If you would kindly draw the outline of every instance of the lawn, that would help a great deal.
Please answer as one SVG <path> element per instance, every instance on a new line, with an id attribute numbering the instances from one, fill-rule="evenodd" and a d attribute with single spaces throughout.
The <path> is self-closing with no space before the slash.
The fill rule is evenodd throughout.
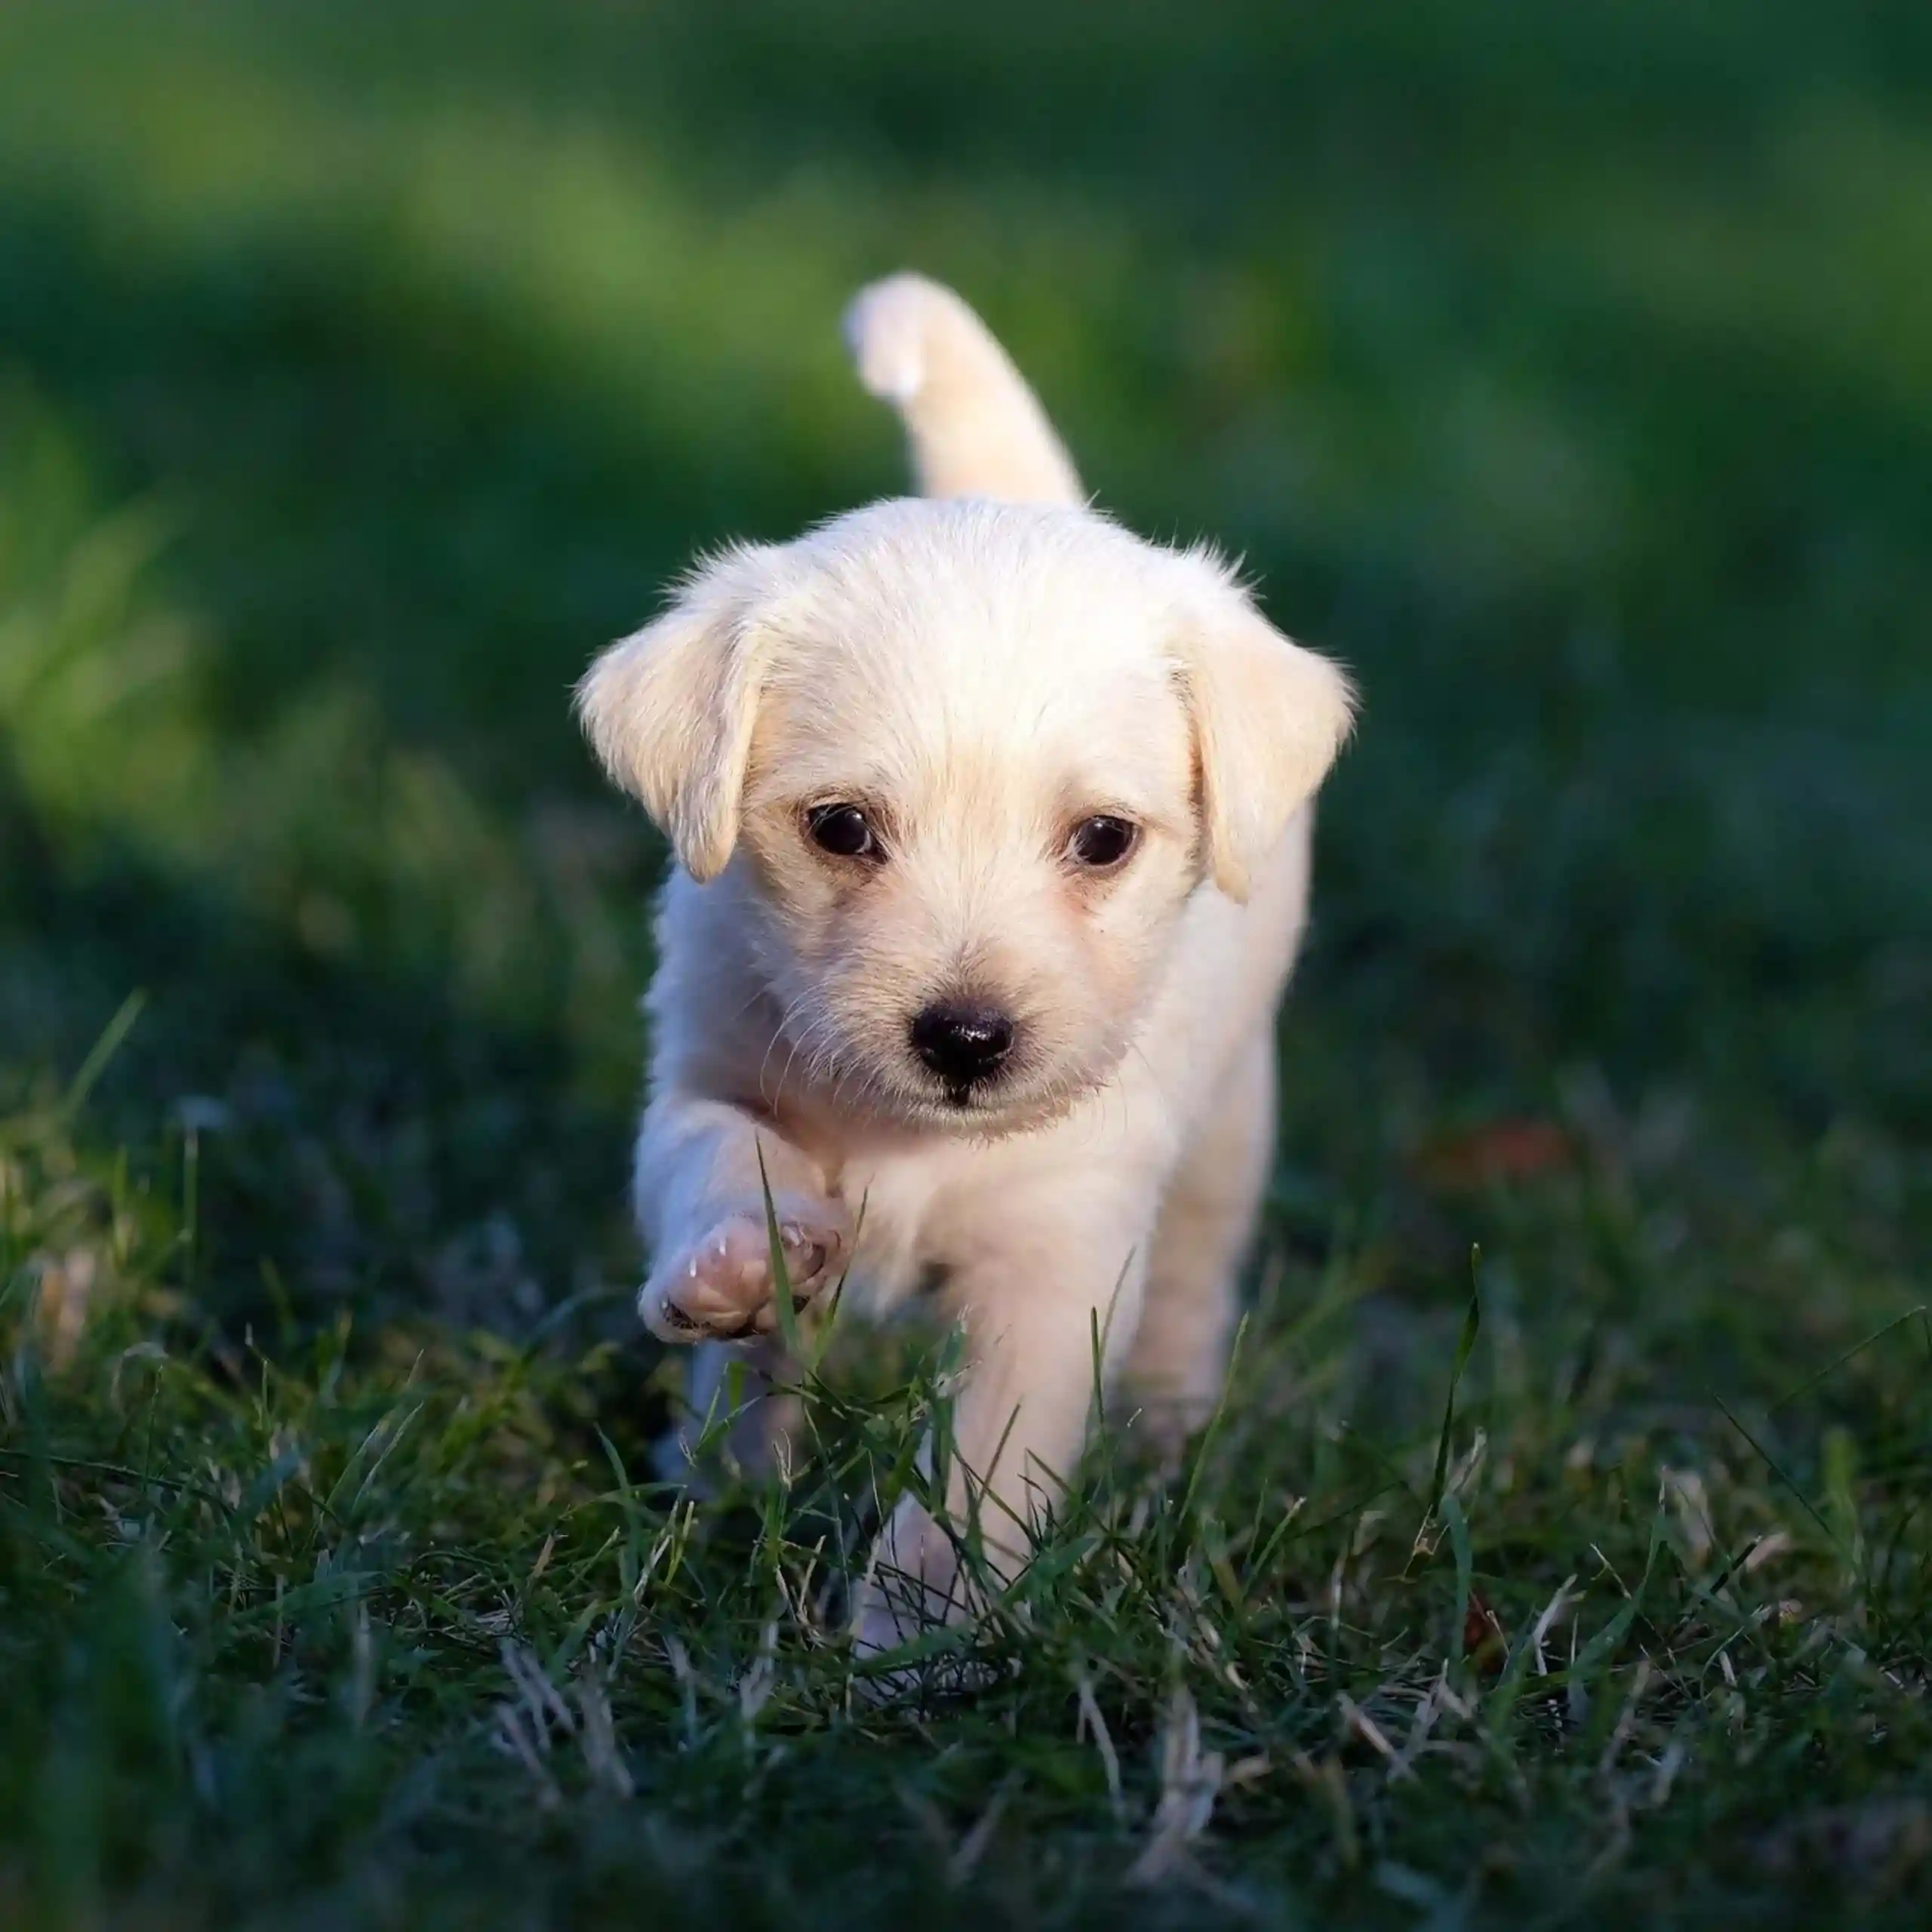
<path id="1" fill-rule="evenodd" d="M 1533 4 L 894 6 L 884 1 L 150 7 L 26 0 L 0 12 L 0 1924 L 50 1929 L 673 1924 L 1923 1925 L 1932 1900 L 1932 13 L 1915 3 Z M 900 485 L 894 432 L 844 371 L 835 321 L 851 288 L 906 263 L 968 291 L 1035 378 L 1103 503 L 1152 534 L 1213 534 L 1244 552 L 1277 620 L 1355 667 L 1367 710 L 1322 808 L 1314 934 L 1282 1025 L 1282 1150 L 1230 1398 L 1180 1478 L 1164 1487 L 1109 1436 L 1015 1596 L 971 1640 L 985 1681 L 970 1698 L 878 1703 L 841 1641 L 843 1583 L 943 1381 L 940 1343 L 844 1337 L 813 1394 L 817 1449 L 788 1486 L 687 1500 L 651 1473 L 676 1376 L 629 1316 L 639 1263 L 622 1208 L 657 843 L 593 773 L 568 715 L 571 682 L 697 547 L 799 525 Z"/>

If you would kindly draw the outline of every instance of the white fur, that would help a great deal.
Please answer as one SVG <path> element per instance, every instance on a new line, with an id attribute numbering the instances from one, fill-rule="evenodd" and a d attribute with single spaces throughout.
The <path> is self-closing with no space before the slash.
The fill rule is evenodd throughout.
<path id="1" fill-rule="evenodd" d="M 863 378 L 902 411 L 927 498 L 873 504 L 783 545 L 737 549 L 699 568 L 659 620 L 600 657 L 579 694 L 586 728 L 607 765 L 664 826 L 680 860 L 662 897 L 651 1094 L 636 1152 L 635 1205 L 653 1266 L 639 1303 L 646 1323 L 669 1340 L 771 1332 L 760 1156 L 780 1218 L 795 1287 L 809 1296 L 844 1266 L 863 1199 L 852 1281 L 867 1306 L 888 1309 L 937 1269 L 968 1338 L 971 1370 L 957 1405 L 951 1507 L 975 1506 L 998 1557 L 1022 1561 L 1026 1524 L 1078 1457 L 1087 1424 L 1097 1322 L 1108 1374 L 1128 1380 L 1151 1425 L 1180 1435 L 1212 1407 L 1223 1373 L 1236 1278 L 1272 1148 L 1274 1014 L 1306 912 L 1311 798 L 1349 728 L 1351 694 L 1340 671 L 1272 630 L 1217 558 L 1149 545 L 1085 508 L 1066 454 L 1012 364 L 956 294 L 901 276 L 863 294 L 847 323 Z M 862 1643 L 888 1644 L 924 1614 L 962 1608 L 951 1540 L 909 1500 L 887 1525 L 860 1619 Z M 1011 1013 L 1018 1030 L 1010 1077 L 959 1102 L 911 1052 L 909 1020 L 928 1000 L 963 991 Z M 809 808 L 860 801 L 882 829 L 881 863 L 828 857 L 805 836 Z M 1071 828 L 1101 812 L 1134 821 L 1140 843 L 1116 875 L 1084 875 L 1067 856 Z M 694 1399 L 717 1391 L 724 1343 L 700 1349 Z"/>
<path id="2" fill-rule="evenodd" d="M 915 275 L 902 272 L 862 291 L 846 313 L 844 331 L 860 380 L 869 391 L 896 408 L 905 426 L 918 490 L 924 497 L 976 496 L 1017 502 L 1076 503 L 1083 498 L 1075 468 L 1035 396 L 1002 349 L 971 309 L 952 291 Z"/>

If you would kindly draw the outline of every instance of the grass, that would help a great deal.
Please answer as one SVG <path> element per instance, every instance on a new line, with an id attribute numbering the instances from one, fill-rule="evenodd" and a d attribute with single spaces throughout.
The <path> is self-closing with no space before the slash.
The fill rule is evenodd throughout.
<path id="1" fill-rule="evenodd" d="M 1932 32 L 1909 5 L 1361 8 L 982 6 L 971 21 L 870 0 L 698 5 L 134 10 L 69 0 L 0 16 L 0 1921 L 10 1927 L 892 1923 L 1920 1924 L 1932 1896 L 1932 361 L 1922 247 Z M 1036 376 L 1102 496 L 1140 528 L 1241 545 L 1282 621 L 1355 666 L 1369 706 L 1324 809 L 1316 932 L 1284 1023 L 1283 1146 L 1234 1388 L 1188 1469 L 1164 1489 L 1108 1438 L 1014 1599 L 974 1638 L 991 1681 L 928 1708 L 868 1703 L 836 1630 L 841 1582 L 943 1384 L 944 1360 L 914 1339 L 836 1350 L 812 1404 L 819 1447 L 788 1488 L 685 1502 L 649 1475 L 673 1378 L 626 1316 L 637 1263 L 620 1208 L 655 847 L 574 742 L 568 685 L 694 547 L 771 534 L 896 485 L 891 426 L 851 388 L 832 324 L 852 285 L 906 260 L 968 288 Z"/>

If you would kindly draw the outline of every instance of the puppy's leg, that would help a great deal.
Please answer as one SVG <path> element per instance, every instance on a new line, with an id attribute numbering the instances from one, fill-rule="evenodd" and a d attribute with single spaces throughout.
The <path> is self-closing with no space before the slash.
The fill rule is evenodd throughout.
<path id="1" fill-rule="evenodd" d="M 794 1372 L 788 1356 L 774 1341 L 746 1343 L 700 1343 L 691 1352 L 687 1383 L 687 1413 L 674 1432 L 657 1447 L 658 1474 L 666 1481 L 687 1481 L 697 1472 L 700 1486 L 717 1454 L 746 1478 L 761 1478 L 792 1460 L 801 1419 L 798 1398 L 785 1389 Z"/>
<path id="2" fill-rule="evenodd" d="M 1122 1199 L 1001 1203 L 1006 1241 L 956 1267 L 951 1287 L 964 1317 L 971 1364 L 951 1411 L 944 1524 L 912 1494 L 902 1499 L 881 1534 L 857 1608 L 857 1644 L 862 1652 L 891 1648 L 934 1623 L 959 1620 L 974 1611 L 972 1579 L 963 1574 L 957 1543 L 976 1523 L 993 1581 L 1012 1577 L 1026 1562 L 1032 1533 L 1059 1500 L 1081 1453 L 1095 1386 L 1097 1331 L 1103 1377 L 1124 1352 L 1140 1312 L 1147 1223 Z M 940 1460 L 929 1441 L 924 1467 Z"/>
<path id="3" fill-rule="evenodd" d="M 634 1201 L 653 1263 L 638 1303 L 645 1324 L 661 1340 L 677 1343 L 771 1336 L 778 1327 L 764 1189 L 768 1183 L 792 1291 L 799 1306 L 839 1278 L 851 1244 L 851 1221 L 823 1168 L 808 1156 L 738 1108 L 674 1091 L 655 1100 L 647 1112 L 637 1148 Z"/>
<path id="4" fill-rule="evenodd" d="M 1272 1161 L 1276 1110 L 1275 1048 L 1271 1029 L 1243 1044 L 1219 1091 L 1221 1102 L 1184 1159 L 1162 1202 L 1152 1246 L 1145 1306 L 1124 1374 L 1128 1398 L 1141 1406 L 1136 1429 L 1144 1430 L 1165 1457 L 1173 1458 L 1213 1412 L 1224 1380 L 1237 1306 L 1239 1271 L 1251 1242 Z"/>
<path id="5" fill-rule="evenodd" d="M 675 1092 L 659 1097 L 647 1112 L 637 1147 L 632 1190 L 637 1217 L 653 1261 L 638 1305 L 646 1325 L 663 1340 L 697 1343 L 688 1383 L 688 1418 L 658 1450 L 659 1473 L 674 1481 L 688 1476 L 697 1439 L 722 1423 L 724 1453 L 747 1475 L 764 1474 L 796 1430 L 796 1399 L 774 1389 L 789 1378 L 786 1359 L 778 1342 L 764 1189 L 769 1185 L 792 1292 L 799 1306 L 839 1276 L 849 1251 L 851 1230 L 843 1206 L 818 1164 L 739 1109 Z"/>

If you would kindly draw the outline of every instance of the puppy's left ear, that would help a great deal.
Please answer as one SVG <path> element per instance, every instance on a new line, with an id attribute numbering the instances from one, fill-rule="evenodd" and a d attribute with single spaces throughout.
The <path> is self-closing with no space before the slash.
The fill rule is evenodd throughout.
<path id="1" fill-rule="evenodd" d="M 638 798 L 669 839 L 684 869 L 701 882 L 722 871 L 737 842 L 747 761 L 773 635 L 761 617 L 780 553 L 768 546 L 734 549 L 697 570 L 666 613 L 645 628 L 608 648 L 580 683 L 575 696 L 579 716 L 600 758 L 617 783 Z"/>
<path id="2" fill-rule="evenodd" d="M 1214 593 L 1186 620 L 1180 645 L 1178 676 L 1194 722 L 1208 859 L 1216 884 L 1232 899 L 1244 903 L 1253 874 L 1324 777 L 1352 728 L 1355 694 L 1346 674 L 1331 661 L 1296 644 L 1266 622 L 1244 592 L 1223 575 Z"/>

